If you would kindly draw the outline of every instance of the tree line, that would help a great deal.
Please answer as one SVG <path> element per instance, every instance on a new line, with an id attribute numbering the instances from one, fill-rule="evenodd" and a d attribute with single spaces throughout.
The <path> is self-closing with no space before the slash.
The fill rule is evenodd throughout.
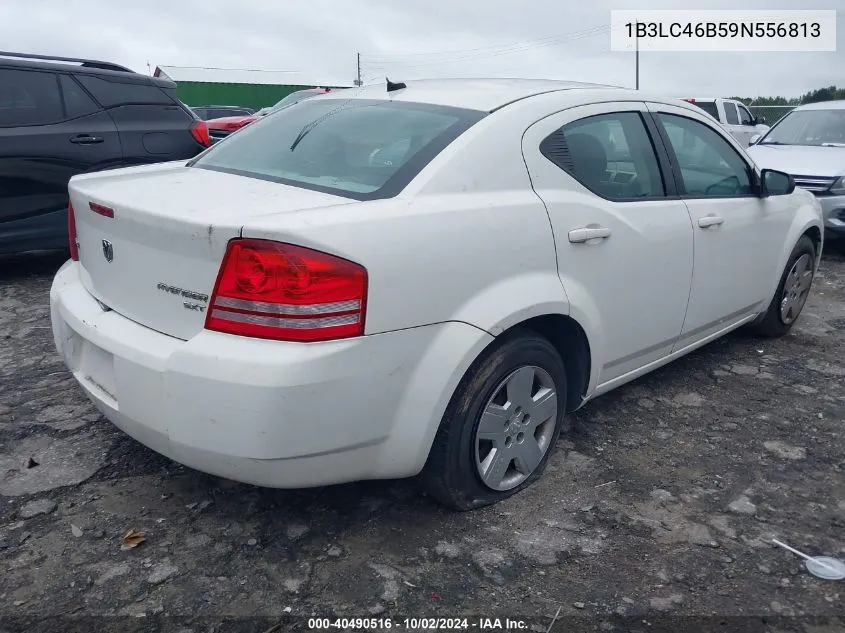
<path id="1" fill-rule="evenodd" d="M 757 106 L 795 106 L 812 103 L 834 100 L 845 100 L 845 88 L 838 88 L 835 86 L 826 87 L 809 91 L 800 97 L 788 98 L 780 96 L 751 98 L 749 97 L 730 97 L 733 99 Z"/>

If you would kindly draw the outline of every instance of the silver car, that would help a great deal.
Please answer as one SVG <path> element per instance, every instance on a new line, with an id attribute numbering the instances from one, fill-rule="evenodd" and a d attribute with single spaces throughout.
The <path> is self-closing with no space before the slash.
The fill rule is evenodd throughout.
<path id="1" fill-rule="evenodd" d="M 761 168 L 775 169 L 793 175 L 796 186 L 809 190 L 816 196 L 822 207 L 824 216 L 825 236 L 841 248 L 845 247 L 845 99 L 804 105 L 796 108 L 777 122 L 767 134 L 752 140 L 753 144 L 747 151 Z"/>

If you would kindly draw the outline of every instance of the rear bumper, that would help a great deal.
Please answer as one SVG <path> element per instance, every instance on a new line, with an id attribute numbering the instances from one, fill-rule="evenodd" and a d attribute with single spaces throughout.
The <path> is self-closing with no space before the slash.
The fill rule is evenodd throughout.
<path id="1" fill-rule="evenodd" d="M 366 479 L 405 477 L 418 473 L 424 463 L 439 421 L 453 390 L 470 361 L 492 337 L 463 323 L 446 323 L 341 341 L 311 344 L 271 342 L 203 331 L 187 342 L 173 338 L 102 309 L 80 283 L 77 264 L 69 261 L 57 274 L 51 290 L 51 315 L 56 346 L 72 373 L 96 407 L 116 426 L 153 450 L 190 467 L 233 480 L 279 488 L 315 486 Z"/>

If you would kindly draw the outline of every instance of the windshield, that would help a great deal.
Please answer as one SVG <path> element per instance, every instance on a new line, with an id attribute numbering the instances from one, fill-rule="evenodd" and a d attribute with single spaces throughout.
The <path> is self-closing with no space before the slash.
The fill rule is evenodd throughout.
<path id="1" fill-rule="evenodd" d="M 783 117 L 758 144 L 806 145 L 817 146 L 828 144 L 840 145 L 845 144 L 845 109 L 831 109 L 827 110 L 799 110 L 793 111 Z"/>
<path id="2" fill-rule="evenodd" d="M 391 197 L 399 193 L 422 168 L 459 135 L 484 116 L 483 112 L 426 104 L 356 99 L 321 99 L 307 101 L 275 113 L 243 129 L 223 143 L 216 145 L 192 162 L 192 166 L 280 182 L 361 200 Z"/>

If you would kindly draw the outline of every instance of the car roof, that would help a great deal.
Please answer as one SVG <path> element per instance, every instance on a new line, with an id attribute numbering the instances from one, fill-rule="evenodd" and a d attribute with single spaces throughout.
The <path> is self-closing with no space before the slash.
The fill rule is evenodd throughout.
<path id="1" fill-rule="evenodd" d="M 406 81 L 406 88 L 388 92 L 386 83 L 375 84 L 356 88 L 332 91 L 317 98 L 322 99 L 386 99 L 449 106 L 490 112 L 511 103 L 539 94 L 563 90 L 590 89 L 620 89 L 606 85 L 556 80 L 532 79 L 438 79 Z M 631 91 L 623 92 L 635 94 Z"/>
<path id="2" fill-rule="evenodd" d="M 152 77 L 128 69 L 116 70 L 116 68 L 124 68 L 113 64 L 115 70 L 90 64 L 98 64 L 102 63 L 108 66 L 112 66 L 107 62 L 91 61 L 86 65 L 75 60 L 61 61 L 62 60 L 50 61 L 38 59 L 29 59 L 0 55 L 0 65 L 7 68 L 22 69 L 37 69 L 76 74 L 98 76 L 104 78 L 119 78 L 121 83 L 150 84 L 160 87 L 176 88 L 175 82 L 161 78 Z"/>
<path id="3" fill-rule="evenodd" d="M 834 110 L 845 109 L 845 100 L 834 100 L 830 101 L 826 101 L 807 104 L 796 107 L 795 110 Z"/>

